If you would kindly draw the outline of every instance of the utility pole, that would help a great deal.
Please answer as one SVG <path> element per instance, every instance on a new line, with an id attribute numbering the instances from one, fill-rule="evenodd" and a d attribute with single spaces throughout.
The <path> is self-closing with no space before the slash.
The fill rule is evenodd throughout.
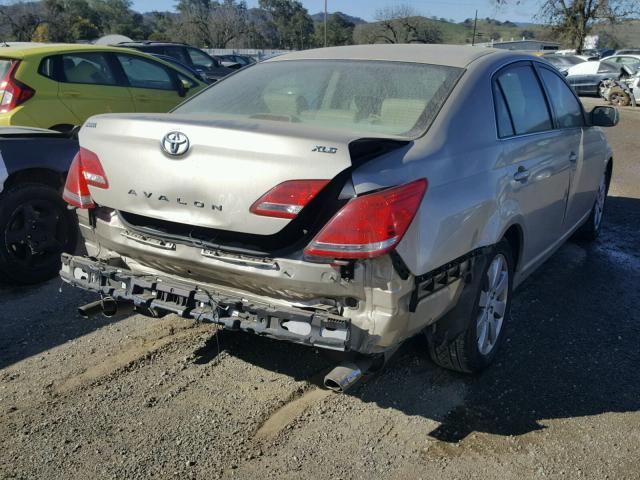
<path id="1" fill-rule="evenodd" d="M 324 47 L 327 47 L 327 19 L 328 15 L 327 10 L 327 4 L 328 0 L 325 0 L 324 3 Z"/>
<path id="2" fill-rule="evenodd" d="M 475 13 L 474 26 L 473 30 L 472 47 L 475 43 L 476 30 L 477 22 L 477 14 L 478 12 L 476 8 Z M 326 0 L 325 1 L 326 3 Z"/>

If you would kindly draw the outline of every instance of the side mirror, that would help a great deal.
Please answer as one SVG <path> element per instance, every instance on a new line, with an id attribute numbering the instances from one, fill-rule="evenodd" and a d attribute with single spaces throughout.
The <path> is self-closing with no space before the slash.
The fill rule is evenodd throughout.
<path id="1" fill-rule="evenodd" d="M 191 86 L 189 82 L 187 80 L 183 79 L 179 79 L 178 83 L 178 87 L 177 90 L 180 97 L 185 97 L 187 93 Z"/>
<path id="2" fill-rule="evenodd" d="M 591 126 L 612 127 L 617 125 L 619 120 L 619 114 L 617 109 L 613 107 L 609 106 L 597 106 L 590 112 Z"/>

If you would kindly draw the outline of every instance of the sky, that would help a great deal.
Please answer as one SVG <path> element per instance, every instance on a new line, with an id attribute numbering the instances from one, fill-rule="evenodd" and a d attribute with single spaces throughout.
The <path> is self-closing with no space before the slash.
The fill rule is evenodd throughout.
<path id="1" fill-rule="evenodd" d="M 490 0 L 328 0 L 328 12 L 341 11 L 347 14 L 363 18 L 368 21 L 374 20 L 375 14 L 378 9 L 396 4 L 407 4 L 411 6 L 420 14 L 427 16 L 434 16 L 461 21 L 467 18 L 473 18 L 476 8 L 480 18 L 491 17 L 502 21 L 507 20 L 518 22 L 534 22 L 533 16 L 537 11 L 534 1 L 513 1 L 514 6 L 497 8 Z M 176 0 L 133 0 L 135 10 L 143 12 L 155 10 L 172 10 L 176 4 Z M 323 11 L 324 7 L 324 0 L 301 0 L 311 14 Z M 257 6 L 259 0 L 247 0 L 247 6 L 252 7 Z"/>

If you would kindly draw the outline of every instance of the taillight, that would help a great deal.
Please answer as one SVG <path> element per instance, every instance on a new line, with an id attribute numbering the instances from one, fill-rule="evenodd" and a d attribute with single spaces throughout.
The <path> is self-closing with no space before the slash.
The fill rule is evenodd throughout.
<path id="1" fill-rule="evenodd" d="M 20 61 L 14 61 L 11 66 L 5 78 L 0 83 L 0 92 L 1 96 L 0 103 L 0 113 L 7 113 L 28 100 L 34 96 L 36 91 L 30 87 L 19 81 L 15 78 L 15 74 L 20 64 Z"/>
<path id="2" fill-rule="evenodd" d="M 415 215 L 425 194 L 428 183 L 425 178 L 410 183 L 354 198 L 347 203 L 325 226 L 305 249 L 307 255 L 346 259 L 359 259 L 376 257 L 394 249 L 405 234 Z"/>
<path id="3" fill-rule="evenodd" d="M 97 155 L 91 151 L 81 147 L 79 151 L 74 158 L 68 172 L 63 194 L 63 199 L 69 204 L 78 208 L 93 208 L 96 206 L 90 194 L 89 186 L 105 189 L 109 189 L 109 184 L 105 173 Z"/>
<path id="4" fill-rule="evenodd" d="M 329 182 L 329 180 L 293 180 L 281 183 L 259 198 L 250 208 L 250 212 L 257 215 L 291 219 L 296 217 L 303 207 L 307 205 Z"/>

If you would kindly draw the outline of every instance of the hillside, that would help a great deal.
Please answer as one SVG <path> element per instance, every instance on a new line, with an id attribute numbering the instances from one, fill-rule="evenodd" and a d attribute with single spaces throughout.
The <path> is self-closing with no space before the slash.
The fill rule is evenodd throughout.
<path id="1" fill-rule="evenodd" d="M 328 13 L 328 17 L 335 14 L 338 14 L 343 17 L 347 21 L 353 23 L 354 25 L 358 25 L 367 23 L 365 20 L 359 17 L 351 16 L 342 12 L 338 11 L 336 12 L 332 12 Z M 320 12 L 315 14 L 311 15 L 312 20 L 316 23 L 324 22 L 324 12 Z"/>
<path id="2" fill-rule="evenodd" d="M 640 47 L 640 20 L 630 20 L 611 25 L 607 24 L 597 25 L 594 26 L 591 33 L 599 35 L 600 39 L 600 46 L 614 48 L 634 47 L 636 48 Z"/>
<path id="3" fill-rule="evenodd" d="M 503 22 L 487 18 L 485 19 L 478 19 L 475 42 L 480 43 L 494 41 L 528 38 L 547 39 L 549 35 L 548 29 L 539 25 L 533 25 L 523 28 L 512 22 L 507 21 Z M 468 44 L 472 42 L 474 23 L 473 19 L 468 19 L 461 23 L 451 22 L 443 18 L 411 17 L 410 21 L 418 26 L 418 30 L 424 31 L 439 32 L 439 35 L 435 35 L 441 43 L 458 44 Z M 355 43 L 370 43 L 379 41 L 381 25 L 380 21 L 362 24 L 357 26 L 354 35 Z"/>

